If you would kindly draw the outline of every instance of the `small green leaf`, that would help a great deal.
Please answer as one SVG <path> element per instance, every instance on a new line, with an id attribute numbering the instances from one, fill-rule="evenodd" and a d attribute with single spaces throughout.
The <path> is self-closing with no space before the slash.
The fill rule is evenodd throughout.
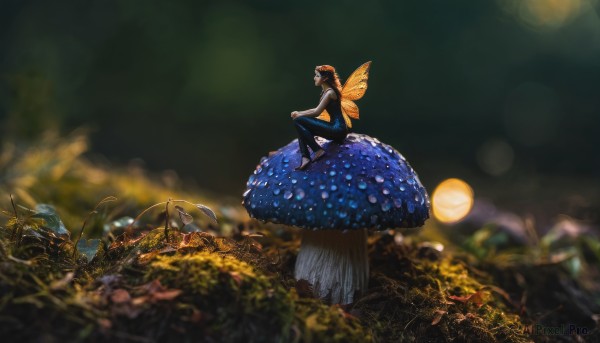
<path id="1" fill-rule="evenodd" d="M 179 214 L 180 218 L 184 225 L 187 225 L 193 222 L 193 217 L 188 213 L 181 207 L 176 205 L 175 207 Z"/>
<path id="2" fill-rule="evenodd" d="M 87 257 L 88 261 L 91 261 L 96 254 L 98 250 L 99 245 L 101 244 L 101 240 L 99 239 L 92 239 L 88 240 L 80 240 L 78 244 L 77 245 L 77 249 L 79 252 L 83 254 Z"/>
<path id="3" fill-rule="evenodd" d="M 45 226 L 60 235 L 65 235 L 69 236 L 70 232 L 66 228 L 57 213 L 54 207 L 50 205 L 46 204 L 38 204 L 35 209 L 36 213 L 31 217 L 36 218 L 40 218 L 44 220 L 46 224 Z"/>
<path id="4" fill-rule="evenodd" d="M 215 213 L 208 207 L 204 205 L 200 204 L 196 204 L 196 207 L 200 210 L 206 215 L 216 224 L 217 222 L 217 218 Z"/>

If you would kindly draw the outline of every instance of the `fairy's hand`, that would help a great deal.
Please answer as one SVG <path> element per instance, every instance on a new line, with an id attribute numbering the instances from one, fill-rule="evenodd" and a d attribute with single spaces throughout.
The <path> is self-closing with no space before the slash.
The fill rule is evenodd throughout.
<path id="1" fill-rule="evenodd" d="M 299 112 L 297 111 L 293 111 L 291 114 L 291 118 L 293 119 L 297 119 L 295 118 L 299 117 Z"/>

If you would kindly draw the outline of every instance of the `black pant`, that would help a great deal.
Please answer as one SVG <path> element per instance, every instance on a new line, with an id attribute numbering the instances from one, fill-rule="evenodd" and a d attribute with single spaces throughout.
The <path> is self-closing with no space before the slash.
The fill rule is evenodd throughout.
<path id="1" fill-rule="evenodd" d="M 342 142 L 347 133 L 344 123 L 330 122 L 325 121 L 311 117 L 299 117 L 293 120 L 298 133 L 299 148 L 303 157 L 311 158 L 308 148 L 309 145 L 313 152 L 317 151 L 322 148 L 315 141 L 314 136 L 318 136 L 338 142 Z"/>

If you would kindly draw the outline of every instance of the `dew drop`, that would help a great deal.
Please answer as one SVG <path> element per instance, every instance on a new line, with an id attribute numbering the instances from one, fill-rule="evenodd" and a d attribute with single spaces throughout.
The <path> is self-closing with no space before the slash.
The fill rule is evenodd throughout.
<path id="1" fill-rule="evenodd" d="M 382 183 L 384 182 L 384 178 L 382 176 L 378 175 L 377 176 L 376 174 L 375 179 L 377 183 Z"/>
<path id="2" fill-rule="evenodd" d="M 385 187 L 382 191 L 383 194 L 386 195 L 390 194 L 390 190 L 386 188 Z"/>
<path id="3" fill-rule="evenodd" d="M 256 170 L 257 173 L 261 173 L 262 171 L 262 167 L 260 166 L 258 166 Z"/>
<path id="4" fill-rule="evenodd" d="M 298 200 L 302 200 L 304 198 L 305 194 L 306 193 L 302 190 L 304 189 L 299 188 L 296 190 L 296 194 L 295 199 Z"/>
<path id="5" fill-rule="evenodd" d="M 326 199 L 330 197 L 329 196 L 328 192 L 324 191 L 321 193 L 321 195 L 322 199 Z"/>
<path id="6" fill-rule="evenodd" d="M 349 169 L 351 166 L 351 164 L 349 163 L 345 163 L 344 166 L 345 169 Z"/>
<path id="7" fill-rule="evenodd" d="M 346 174 L 345 179 L 349 181 L 352 179 L 352 175 L 350 174 Z"/>
<path id="8" fill-rule="evenodd" d="M 358 208 L 358 204 L 357 201 L 353 200 L 350 200 L 348 204 L 352 209 L 356 209 Z"/>
<path id="9" fill-rule="evenodd" d="M 285 191 L 284 195 L 283 196 L 285 200 L 286 198 L 286 200 L 291 198 L 293 196 L 292 192 L 288 191 Z"/>
<path id="10" fill-rule="evenodd" d="M 341 211 L 338 213 L 338 217 L 343 219 L 344 218 L 348 217 L 347 216 L 347 212 L 343 211 Z"/>
<path id="11" fill-rule="evenodd" d="M 358 184 L 358 188 L 363 190 L 367 188 L 367 183 L 363 181 L 360 181 Z"/>
<path id="12" fill-rule="evenodd" d="M 269 176 L 273 176 L 274 172 L 273 173 L 273 168 L 270 168 L 268 171 L 267 175 Z"/>
<path id="13" fill-rule="evenodd" d="M 407 206 L 408 208 L 409 213 L 412 213 L 410 214 L 414 213 L 415 209 L 414 204 L 412 202 L 408 202 Z"/>
<path id="14" fill-rule="evenodd" d="M 274 196 L 275 195 L 279 195 L 281 192 L 281 190 L 277 188 L 276 187 L 273 191 Z"/>
<path id="15" fill-rule="evenodd" d="M 275 207 L 279 207 L 279 203 L 280 204 L 278 200 L 274 200 L 273 202 L 273 206 Z"/>
<path id="16" fill-rule="evenodd" d="M 313 180 L 312 179 L 309 183 L 310 186 L 314 186 L 315 185 L 315 181 Z"/>
<path id="17" fill-rule="evenodd" d="M 391 204 L 390 202 L 386 201 L 383 203 L 382 203 L 381 207 L 382 211 L 386 212 L 390 210 L 392 205 Z"/>
<path id="18" fill-rule="evenodd" d="M 319 187 L 319 189 L 324 190 L 326 187 L 326 185 L 324 184 L 320 184 Z"/>
<path id="19" fill-rule="evenodd" d="M 398 198 L 393 200 L 394 202 L 394 206 L 397 208 L 401 208 L 402 204 L 402 200 Z"/>
<path id="20" fill-rule="evenodd" d="M 283 163 L 289 163 L 289 158 L 288 157 L 284 157 L 282 160 Z"/>
<path id="21" fill-rule="evenodd" d="M 399 191 L 405 191 L 406 189 L 407 188 L 403 185 L 400 185 L 399 189 L 401 190 Z"/>
<path id="22" fill-rule="evenodd" d="M 247 189 L 243 194 L 244 198 L 245 197 L 251 192 L 251 189 Z"/>
<path id="23" fill-rule="evenodd" d="M 331 185 L 330 190 L 332 191 L 336 191 L 338 189 L 337 185 L 333 184 L 335 185 Z"/>
<path id="24" fill-rule="evenodd" d="M 327 203 L 326 206 L 326 207 L 330 209 L 334 206 L 330 203 Z"/>
<path id="25" fill-rule="evenodd" d="M 333 170 L 329 172 L 330 177 L 331 176 L 335 176 L 336 175 L 336 171 Z"/>
<path id="26" fill-rule="evenodd" d="M 368 197 L 368 201 L 373 204 L 377 203 L 377 198 L 373 195 L 369 195 Z"/>
<path id="27" fill-rule="evenodd" d="M 296 184 L 297 182 L 297 180 L 296 179 L 292 179 L 291 182 L 292 184 Z"/>

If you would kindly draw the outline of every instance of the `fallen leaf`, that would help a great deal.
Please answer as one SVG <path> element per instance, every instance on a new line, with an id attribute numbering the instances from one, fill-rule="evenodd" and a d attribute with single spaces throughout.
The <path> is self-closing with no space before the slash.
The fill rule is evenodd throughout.
<path id="1" fill-rule="evenodd" d="M 181 294 L 183 290 L 173 289 L 169 290 L 160 292 L 156 292 L 152 294 L 152 298 L 155 300 L 171 300 L 175 298 Z"/>
<path id="2" fill-rule="evenodd" d="M 440 321 L 442 319 L 443 315 L 447 313 L 447 311 L 441 310 L 436 310 L 434 318 L 431 324 L 432 325 L 437 325 Z"/>
<path id="3" fill-rule="evenodd" d="M 128 302 L 132 299 L 130 295 L 126 290 L 122 289 L 117 289 L 112 292 L 111 297 L 111 301 L 115 303 L 123 303 Z"/>

